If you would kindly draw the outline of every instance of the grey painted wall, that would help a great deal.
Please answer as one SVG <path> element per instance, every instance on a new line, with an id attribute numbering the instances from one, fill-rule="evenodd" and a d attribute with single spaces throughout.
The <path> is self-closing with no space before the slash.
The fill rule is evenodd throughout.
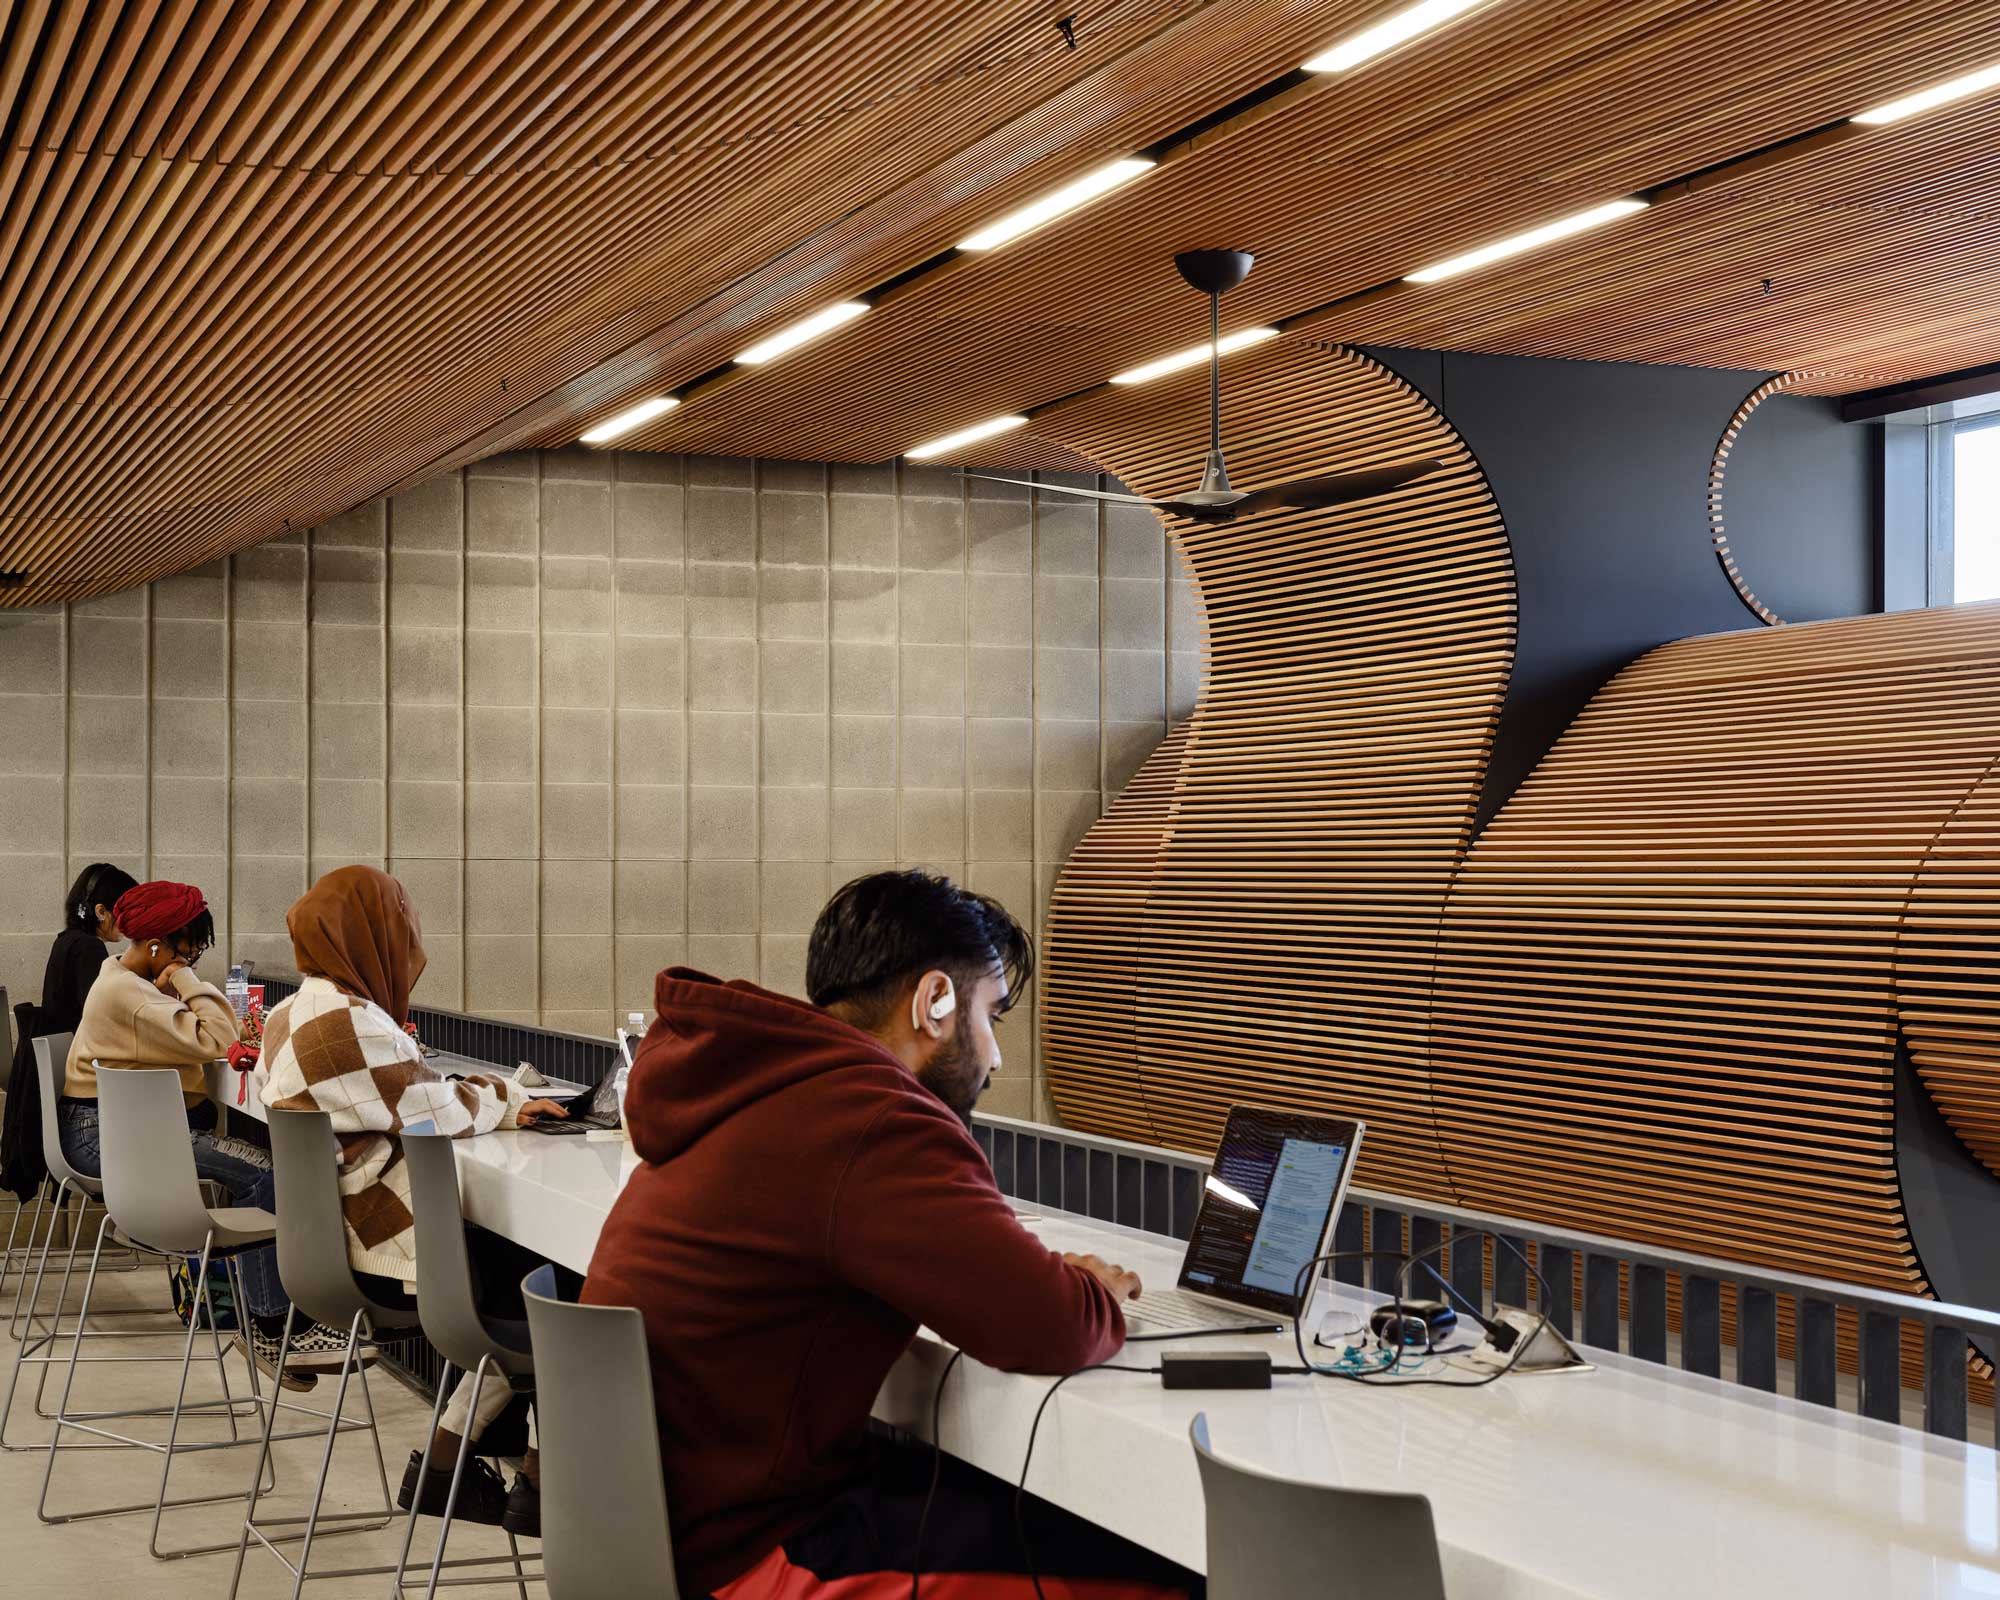
<path id="1" fill-rule="evenodd" d="M 1577 362 L 1390 349 L 1372 351 L 1440 406 L 1482 463 L 1507 522 L 1519 589 L 1519 644 L 1483 804 L 1482 821 L 1493 814 L 1604 682 L 1647 649 L 1675 638 L 1760 625 L 1739 602 L 1714 558 L 1707 531 L 1707 473 L 1717 439 L 1738 404 L 1768 374 L 1622 363 Z M 1784 618 L 1798 622 L 1879 610 L 1878 425 L 1844 424 L 1831 400 L 1779 395 L 1754 415 L 1729 465 L 1725 509 L 1732 547 L 1753 589 Z"/>
<path id="2" fill-rule="evenodd" d="M 411 886 L 431 960 L 420 1002 L 601 1034 L 627 1009 L 648 1009 L 655 972 L 681 961 L 797 992 L 811 922 L 832 887 L 885 863 L 928 863 L 996 895 L 1036 927 L 1066 853 L 1197 692 L 1201 624 L 1195 598 L 1150 514 L 1069 502 L 1031 506 L 1025 492 L 984 484 L 974 497 L 951 472 L 565 450 L 500 457 L 182 577 L 93 603 L 0 618 L 0 983 L 32 996 L 73 868 L 99 856 L 204 888 L 228 950 L 286 967 L 285 909 L 318 872 L 351 860 L 384 865 Z M 988 1108 L 1017 1116 L 1038 1111 L 1032 996 L 1005 1030 L 1010 1065 Z"/>

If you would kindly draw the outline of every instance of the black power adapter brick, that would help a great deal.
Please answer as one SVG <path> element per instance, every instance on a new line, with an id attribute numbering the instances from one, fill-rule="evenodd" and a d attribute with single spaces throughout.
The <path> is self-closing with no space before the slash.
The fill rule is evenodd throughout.
<path id="1" fill-rule="evenodd" d="M 1163 1387 L 1167 1389 L 1271 1389 L 1273 1368 L 1270 1356 L 1262 1351 L 1164 1351 L 1160 1358 Z"/>

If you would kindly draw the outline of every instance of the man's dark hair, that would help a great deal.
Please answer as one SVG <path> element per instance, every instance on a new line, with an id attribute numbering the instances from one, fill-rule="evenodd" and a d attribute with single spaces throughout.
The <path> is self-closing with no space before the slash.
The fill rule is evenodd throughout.
<path id="1" fill-rule="evenodd" d="M 947 973 L 962 996 L 978 978 L 998 968 L 1007 982 L 1006 1010 L 1016 1002 L 1034 973 L 1034 953 L 1028 933 L 997 901 L 962 888 L 942 876 L 911 870 L 876 873 L 850 882 L 833 895 L 816 922 L 807 954 L 807 994 L 815 1005 L 849 1004 L 868 1026 L 877 1022 L 910 982 L 932 968 Z"/>
<path id="2" fill-rule="evenodd" d="M 82 930 L 93 930 L 96 923 L 95 906 L 101 904 L 110 909 L 121 895 L 136 886 L 136 881 L 129 873 L 111 863 L 97 862 L 84 868 L 70 888 L 65 905 L 65 922 L 67 926 Z"/>

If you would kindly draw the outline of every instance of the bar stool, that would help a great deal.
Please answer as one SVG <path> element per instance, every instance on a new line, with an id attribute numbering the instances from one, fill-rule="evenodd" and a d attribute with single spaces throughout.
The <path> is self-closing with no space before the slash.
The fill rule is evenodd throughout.
<path id="1" fill-rule="evenodd" d="M 552 1592 L 567 1600 L 625 1600 L 633 1594 L 680 1600 L 643 1317 L 634 1307 L 584 1306 L 561 1299 L 553 1267 L 541 1267 L 522 1283 L 529 1325 L 540 1359 L 537 1402 L 543 1509 L 543 1566 Z"/>
<path id="2" fill-rule="evenodd" d="M 272 1213 L 255 1207 L 211 1208 L 205 1204 L 188 1139 L 179 1074 L 171 1070 L 120 1069 L 99 1074 L 104 1218 L 98 1227 L 79 1317 L 79 1328 L 87 1321 L 105 1238 L 115 1223 L 121 1243 L 135 1243 L 160 1255 L 197 1256 L 194 1297 L 180 1360 L 179 1384 L 171 1407 L 73 1413 L 70 1402 L 84 1339 L 73 1337 L 36 1514 L 44 1523 L 64 1523 L 153 1510 L 149 1550 L 159 1560 L 227 1550 L 226 1543 L 162 1551 L 158 1539 L 165 1509 L 241 1500 L 241 1493 L 168 1498 L 173 1460 L 177 1455 L 240 1447 L 237 1402 L 230 1389 L 224 1347 L 209 1298 L 208 1269 L 211 1259 L 223 1259 L 240 1307 L 245 1304 L 236 1258 L 242 1251 L 270 1243 L 276 1229 Z M 47 1510 L 54 1470 L 65 1428 L 161 1453 L 164 1460 L 154 1501 L 55 1515 Z M 213 1359 L 223 1391 L 221 1399 L 188 1402 L 185 1392 L 204 1307 L 208 1307 Z M 102 1420 L 169 1414 L 166 1442 L 139 1441 L 94 1425 Z M 230 1423 L 229 1440 L 181 1442 L 182 1416 L 218 1409 Z M 259 1403 L 260 1379 L 246 1341 L 238 1341 L 248 1374 L 253 1407 Z"/>
<path id="3" fill-rule="evenodd" d="M 349 1327 L 335 1399 L 329 1412 L 275 1400 L 267 1412 L 258 1469 L 249 1490 L 229 1596 L 237 1596 L 251 1538 L 271 1552 L 292 1575 L 294 1600 L 309 1580 L 384 1575 L 396 1569 L 388 1565 L 313 1571 L 309 1562 L 316 1537 L 386 1528 L 396 1517 L 365 1370 L 382 1332 L 400 1333 L 417 1325 L 417 1309 L 379 1304 L 360 1288 L 349 1261 L 338 1180 L 338 1152 L 329 1115 L 320 1111 L 270 1109 L 268 1121 L 276 1184 L 278 1262 L 281 1282 L 292 1304 L 281 1341 L 277 1370 L 283 1370 L 295 1325 L 301 1313 L 329 1327 Z M 326 1419 L 319 1472 L 306 1515 L 256 1519 L 263 1467 L 274 1441 L 311 1434 L 274 1435 L 279 1405 Z M 329 1513 L 322 1510 L 335 1442 L 340 1433 L 364 1429 L 372 1436 L 383 1510 Z M 367 1423 L 345 1419 L 344 1406 L 350 1380 L 359 1372 Z M 277 1545 L 301 1540 L 295 1563 Z M 274 1536 L 265 1530 L 303 1524 L 302 1531 Z M 345 1524 L 323 1531 L 321 1524 Z"/>
<path id="4" fill-rule="evenodd" d="M 84 1212 L 97 1195 L 95 1181 L 73 1176 L 71 1191 L 77 1198 L 77 1217 L 73 1223 L 69 1217 L 58 1171 L 48 1170 L 31 1200 L 16 1204 L 5 1249 L 0 1251 L 0 1296 L 5 1294 L 9 1276 L 14 1276 L 13 1295 L 7 1314 L 7 1336 L 19 1341 L 29 1307 L 26 1289 L 38 1254 L 37 1243 L 45 1224 L 49 1231 L 45 1242 L 52 1244 L 60 1221 L 64 1246 L 73 1254 Z M 46 1149 L 54 1138 L 59 1152 L 59 1109 L 47 1092 L 42 1048 L 35 1048 L 36 1073 L 41 1102 L 41 1136 L 44 1147 L 44 1167 L 48 1167 Z M 54 1078 L 60 1087 L 72 1034 L 30 1035 L 31 1041 L 44 1037 L 50 1040 Z M 23 1004 L 23 1026 L 31 1026 L 40 1015 L 39 1008 Z M 126 1259 L 121 1270 L 134 1270 L 141 1264 L 139 1252 L 124 1252 Z M 6 1015 L 5 988 L 0 986 L 0 1015 Z M 11 1042 L 0 1059 L 11 1063 L 14 1051 Z M 28 1223 L 26 1240 L 19 1240 L 24 1219 Z M 7 1446 L 0 1437 L 0 1449 L 29 1448 Z"/>
<path id="5" fill-rule="evenodd" d="M 1421 1494 L 1359 1490 L 1296 1482 L 1222 1460 L 1211 1447 L 1205 1413 L 1196 1414 L 1189 1433 L 1197 1457 L 1207 1514 L 1207 1581 L 1210 1600 L 1327 1600 L 1334 1596 L 1366 1597 L 1370 1600 L 1447 1600 L 1430 1502 Z"/>
<path id="6" fill-rule="evenodd" d="M 42 1369 L 36 1385 L 34 1408 L 37 1417 L 53 1421 L 54 1414 L 43 1409 L 48 1367 L 64 1361 L 52 1348 L 62 1339 L 62 1315 L 81 1244 L 84 1205 L 103 1198 L 102 1182 L 72 1169 L 61 1149 L 59 1091 L 72 1035 L 54 1034 L 33 1039 L 41 1098 L 41 1130 L 49 1200 L 37 1212 L 37 1226 L 44 1222 L 41 1247 L 32 1280 L 23 1275 L 10 1321 L 19 1320 L 19 1343 L 4 1403 L 0 1403 L 0 1449 L 10 1453 L 49 1449 L 51 1443 L 21 1444 L 6 1439 L 23 1366 L 34 1365 Z M 74 1197 L 77 1205 L 75 1224 L 69 1228 L 61 1281 L 45 1332 L 37 1334 L 41 1295 L 59 1219 Z M 156 1330 L 92 1328 L 86 1303 L 79 1311 L 73 1339 L 155 1338 L 180 1331 L 177 1325 Z M 124 1307 L 98 1311 L 98 1318 L 164 1315 L 169 1308 Z M 170 1356 L 84 1357 L 85 1362 L 113 1361 L 136 1362 L 176 1360 Z M 171 1258 L 135 1247 L 132 1254 L 164 1262 Z M 70 1445 L 68 1449 L 113 1447 Z"/>
<path id="7" fill-rule="evenodd" d="M 474 1374 L 470 1412 L 476 1415 L 478 1396 L 490 1369 L 518 1392 L 533 1392 L 535 1366 L 526 1322 L 489 1316 L 479 1308 L 468 1250 L 452 1140 L 441 1135 L 404 1135 L 402 1141 L 416 1226 L 417 1294 L 424 1334 L 444 1360 L 425 1444 L 391 1597 L 401 1594 L 424 1481 L 453 1368 Z M 443 1565 L 478 1565 L 507 1558 L 491 1557 L 445 1563 L 445 1550 L 471 1445 L 463 1441 L 455 1464 L 425 1592 L 434 1597 Z M 524 1574 L 517 1538 L 507 1533 L 516 1585 L 526 1600 L 526 1580 L 539 1574 Z"/>

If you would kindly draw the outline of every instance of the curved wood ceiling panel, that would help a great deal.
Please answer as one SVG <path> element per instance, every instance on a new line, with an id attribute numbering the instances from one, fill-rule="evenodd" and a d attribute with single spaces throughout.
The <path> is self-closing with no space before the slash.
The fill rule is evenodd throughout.
<path id="1" fill-rule="evenodd" d="M 1934 955 L 1947 923 L 1957 960 L 1978 968 L 1988 949 L 1978 918 L 1954 920 L 1952 898 L 1975 893 L 1997 860 L 1967 801 L 2000 749 L 2000 605 L 1911 612 L 1691 639 L 1657 648 L 1612 679 L 1478 839 L 1450 895 L 1439 962 L 1432 1056 L 1439 1135 L 1454 1189 L 1464 1202 L 1632 1239 L 1909 1291 L 1925 1288 L 1901 1210 L 1892 1119 L 1899 959 L 1906 959 L 1913 881 L 1956 812 L 1969 847 L 1918 925 Z"/>
<path id="2" fill-rule="evenodd" d="M 1353 74 L 1295 80 L 1299 60 L 1390 8 L 1388 0 L 1104 0 L 1064 49 L 1043 7 L 972 0 L 814 5 L 792 0 L 591 8 L 528 0 L 421 6 L 411 0 L 20 0 L 0 33 L 0 571 L 27 571 L 0 604 L 85 595 L 183 567 L 504 447 L 565 441 L 626 399 L 717 371 L 745 344 L 828 300 L 892 282 L 980 222 L 1111 155 L 1161 145 L 1162 167 L 1119 196 L 988 257 L 947 262 L 820 347 L 713 389 L 629 444 L 874 461 L 991 413 L 1040 406 L 1198 337 L 1198 307 L 1172 277 L 1167 257 L 1188 245 L 1247 245 L 1264 261 L 1228 309 L 1243 321 L 1302 315 L 1558 210 L 1694 174 L 1990 60 L 2000 1 L 1500 0 Z M 2000 358 L 1997 96 L 1753 166 L 1597 236 L 1445 285 L 1335 306 L 1314 336 L 1513 352 L 1816 370 L 1829 391 Z"/>
<path id="3" fill-rule="evenodd" d="M 1468 834 L 1513 653 L 1515 602 L 1511 557 L 1499 512 L 1477 463 L 1432 406 L 1387 368 L 1353 352 L 1283 340 L 1243 354 L 1233 370 L 1227 413 L 1240 446 L 1231 465 L 1247 481 L 1300 477 L 1435 456 L 1446 468 L 1382 498 L 1327 512 L 1280 512 L 1220 526 L 1172 527 L 1207 611 L 1208 674 L 1196 711 L 1078 846 L 1055 891 L 1047 933 L 1043 1049 L 1054 1099 L 1071 1126 L 1210 1149 L 1231 1104 L 1247 1101 L 1322 1108 L 1367 1119 L 1364 1180 L 1396 1192 L 1444 1197 L 1426 1085 L 1425 1034 L 1438 916 Z M 1200 474 L 1206 427 L 1202 372 L 1069 407 L 1047 430 L 1148 495 L 1191 486 Z"/>

